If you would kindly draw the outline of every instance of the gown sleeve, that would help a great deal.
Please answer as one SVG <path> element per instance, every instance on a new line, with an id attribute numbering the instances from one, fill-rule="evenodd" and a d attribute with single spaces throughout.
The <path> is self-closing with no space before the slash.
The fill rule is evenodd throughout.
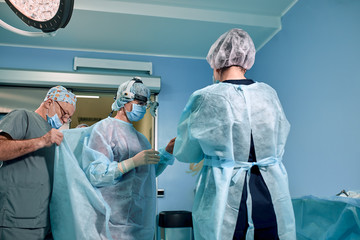
<path id="1" fill-rule="evenodd" d="M 160 161 L 156 166 L 156 176 L 159 176 L 165 169 L 168 165 L 173 165 L 175 157 L 171 154 L 166 151 L 165 148 L 162 148 L 158 150 L 160 153 Z"/>
<path id="2" fill-rule="evenodd" d="M 233 113 L 231 104 L 223 95 L 205 92 L 195 92 L 190 98 L 181 116 L 177 131 L 177 136 L 174 148 L 174 154 L 177 159 L 182 162 L 197 163 L 204 159 L 204 165 L 212 166 L 216 167 L 233 166 L 234 163 L 233 150 L 232 126 L 234 121 Z"/>
<path id="3" fill-rule="evenodd" d="M 84 149 L 83 158 L 86 162 L 84 165 L 85 167 L 84 171 L 85 171 L 87 177 L 93 186 L 100 187 L 117 184 L 123 175 L 118 168 L 118 162 L 114 160 L 114 155 L 112 150 L 111 141 L 111 135 L 110 137 L 106 134 L 104 134 L 104 129 L 111 127 L 109 126 L 106 127 L 100 124 L 94 128 L 88 143 Z"/>

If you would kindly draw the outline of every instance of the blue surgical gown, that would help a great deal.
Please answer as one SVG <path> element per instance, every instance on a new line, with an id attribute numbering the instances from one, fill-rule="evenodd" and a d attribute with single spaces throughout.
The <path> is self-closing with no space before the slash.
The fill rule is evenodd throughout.
<path id="1" fill-rule="evenodd" d="M 235 230 L 244 183 L 246 177 L 249 184 L 250 169 L 257 164 L 269 191 L 275 211 L 279 238 L 288 240 L 296 239 L 294 214 L 289 191 L 287 173 L 282 162 L 282 158 L 286 141 L 290 128 L 275 90 L 265 83 L 256 83 L 249 85 L 236 85 L 228 83 L 214 84 L 194 92 L 191 96 L 181 116 L 177 131 L 177 137 L 174 149 L 174 155 L 179 161 L 197 163 L 204 159 L 204 166 L 200 173 L 196 188 L 196 193 L 193 206 L 193 219 L 195 240 L 205 239 L 232 239 Z M 247 186 L 248 192 L 246 202 L 248 213 L 248 227 L 246 239 L 254 239 L 254 230 L 251 211 L 252 207 L 251 194 Z M 249 157 L 251 135 L 252 133 L 257 162 L 247 162 Z"/>
<path id="2" fill-rule="evenodd" d="M 160 148 L 160 163 L 156 165 L 144 165 L 122 174 L 117 167 L 118 162 L 128 159 L 143 150 L 151 149 L 151 145 L 145 137 L 134 128 L 132 124 L 113 118 L 109 117 L 88 128 L 65 130 L 63 142 L 56 150 L 53 194 L 50 207 L 52 231 L 55 239 L 104 239 L 145 240 L 152 239 L 154 235 L 156 212 L 156 190 L 155 177 L 162 172 L 168 164 L 172 164 L 173 156 Z"/>

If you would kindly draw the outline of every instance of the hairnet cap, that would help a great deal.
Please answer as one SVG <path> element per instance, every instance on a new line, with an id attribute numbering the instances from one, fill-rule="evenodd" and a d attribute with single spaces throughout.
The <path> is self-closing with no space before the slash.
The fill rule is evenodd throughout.
<path id="1" fill-rule="evenodd" d="M 55 101 L 62 102 L 66 102 L 72 104 L 76 109 L 76 102 L 77 100 L 76 95 L 66 89 L 65 87 L 61 86 L 55 86 L 57 87 L 52 87 L 48 92 L 44 100 L 45 101 L 49 99 L 53 99 Z"/>
<path id="2" fill-rule="evenodd" d="M 219 37 L 211 47 L 206 58 L 208 62 L 213 69 L 220 69 L 225 67 L 234 66 L 240 66 L 248 70 L 253 66 L 255 60 L 255 56 L 256 50 L 253 41 L 248 33 L 241 29 L 232 29 Z"/>
<path id="3" fill-rule="evenodd" d="M 125 95 L 123 95 L 129 84 L 129 83 L 134 80 L 129 80 L 120 85 L 118 89 L 115 102 L 112 105 L 112 110 L 117 111 L 121 109 L 126 103 L 131 101 L 135 99 L 130 99 L 123 96 Z M 148 100 L 150 97 L 150 91 L 148 87 L 142 83 L 135 82 L 130 89 L 130 93 L 131 91 L 134 95 L 135 94 L 146 97 Z"/>

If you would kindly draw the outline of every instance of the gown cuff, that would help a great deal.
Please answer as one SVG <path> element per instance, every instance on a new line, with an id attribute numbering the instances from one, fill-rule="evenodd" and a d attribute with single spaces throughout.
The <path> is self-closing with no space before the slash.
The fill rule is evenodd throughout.
<path id="1" fill-rule="evenodd" d="M 173 155 L 173 154 L 168 153 L 165 149 L 166 148 L 162 148 L 158 150 L 160 152 L 159 156 L 160 154 L 160 162 L 158 163 L 169 165 L 173 165 L 175 158 Z"/>

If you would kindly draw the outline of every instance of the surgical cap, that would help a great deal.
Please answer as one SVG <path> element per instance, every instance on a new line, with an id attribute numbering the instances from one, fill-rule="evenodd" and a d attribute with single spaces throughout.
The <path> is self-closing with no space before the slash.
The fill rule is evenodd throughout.
<path id="1" fill-rule="evenodd" d="M 133 98 L 131 99 L 124 97 L 123 93 L 124 93 L 128 86 L 131 81 L 133 81 L 134 80 L 129 80 L 120 85 L 118 89 L 115 102 L 112 105 L 112 110 L 117 111 L 119 111 L 126 103 L 134 100 Z M 146 97 L 148 100 L 150 97 L 150 91 L 143 83 L 135 82 L 130 89 L 130 91 L 131 93 Z"/>
<path id="2" fill-rule="evenodd" d="M 255 60 L 255 56 L 256 50 L 253 42 L 251 38 L 248 33 L 241 29 L 233 29 L 221 35 L 211 47 L 209 51 L 207 56 L 207 60 L 210 65 L 212 69 L 219 69 L 231 66 L 240 66 L 248 70 L 253 66 Z"/>
<path id="3" fill-rule="evenodd" d="M 61 86 L 55 86 L 57 87 L 52 87 L 48 92 L 44 100 L 45 101 L 49 99 L 53 99 L 55 101 L 61 102 L 65 102 L 71 104 L 76 108 L 76 102 L 77 100 L 76 95 L 66 89 L 65 87 Z"/>

